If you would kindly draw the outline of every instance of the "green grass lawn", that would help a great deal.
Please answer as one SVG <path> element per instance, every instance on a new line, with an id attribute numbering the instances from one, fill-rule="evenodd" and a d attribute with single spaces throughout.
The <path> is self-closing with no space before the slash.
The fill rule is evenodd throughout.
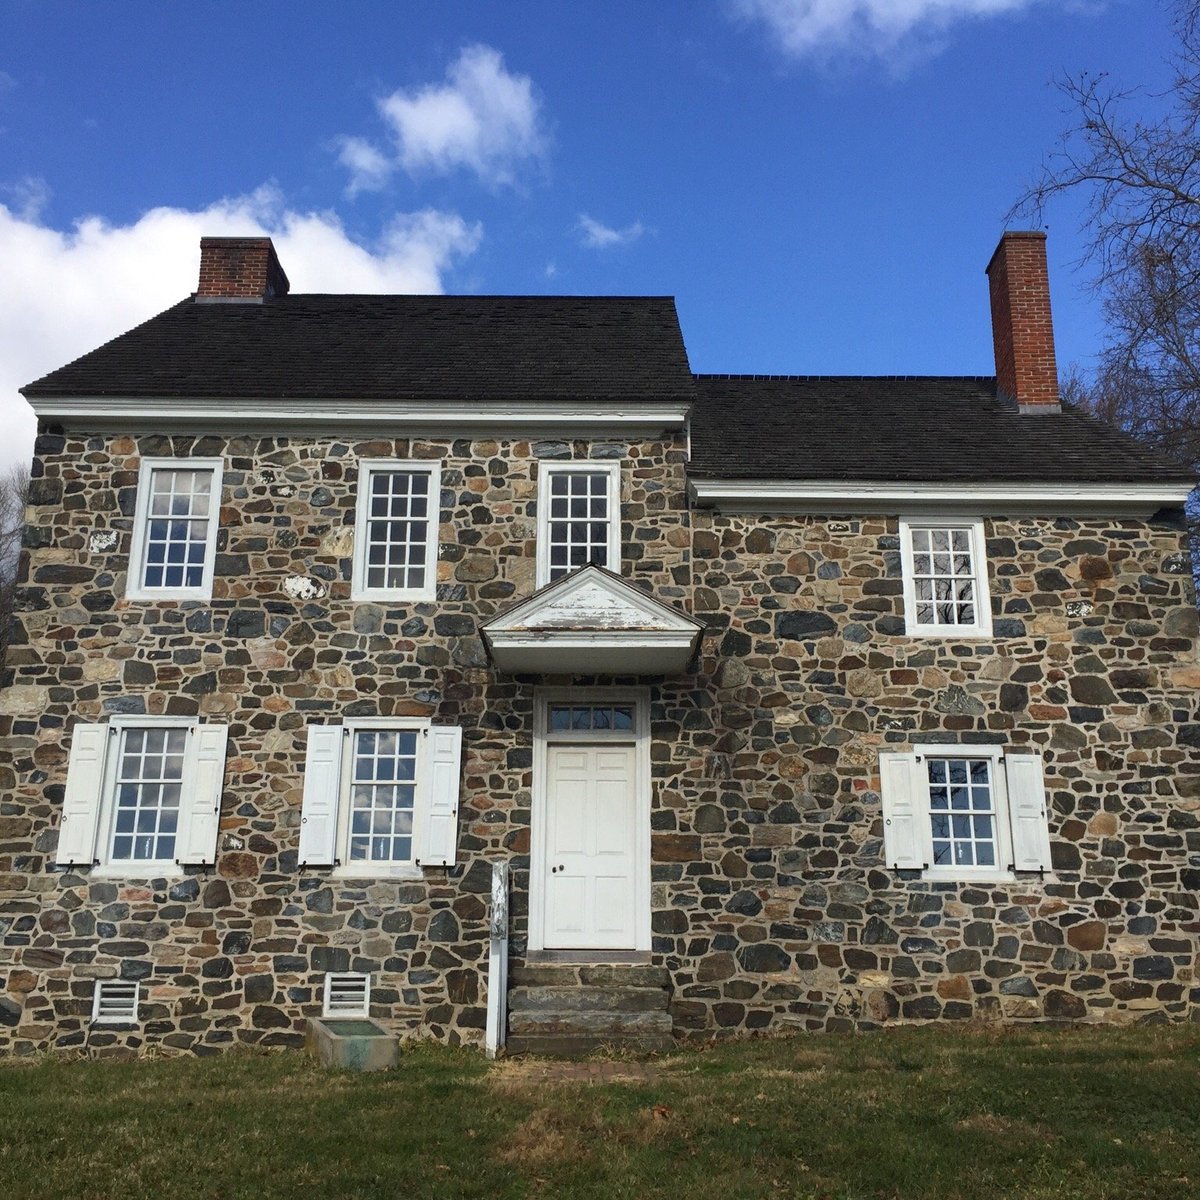
<path id="1" fill-rule="evenodd" d="M 648 1078 L 597 1084 L 545 1080 L 536 1064 L 487 1064 L 480 1054 L 427 1045 L 409 1049 L 396 1072 L 365 1076 L 317 1070 L 299 1053 L 129 1062 L 50 1061 L 0 1068 L 0 1197 L 211 1198 L 658 1197 L 1001 1198 L 1032 1197 L 1141 1198 L 1200 1196 L 1200 1028 L 1159 1028 L 994 1031 L 898 1030 L 859 1036 L 826 1035 L 728 1045 L 656 1059 Z"/>

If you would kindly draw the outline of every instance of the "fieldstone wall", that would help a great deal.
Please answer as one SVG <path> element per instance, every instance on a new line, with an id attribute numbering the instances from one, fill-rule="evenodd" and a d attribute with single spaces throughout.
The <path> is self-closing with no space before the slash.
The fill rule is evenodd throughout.
<path id="1" fill-rule="evenodd" d="M 17 627 L 0 700 L 0 732 L 10 756 L 0 756 L 0 1052 L 28 1053 L 47 1046 L 128 1046 L 154 1041 L 172 1049 L 208 1052 L 230 1043 L 299 1044 L 305 1015 L 319 1014 L 324 973 L 347 969 L 374 973 L 373 1013 L 399 1029 L 457 1041 L 482 1041 L 491 859 L 512 854 L 528 868 L 533 685 L 499 677 L 487 668 L 476 625 L 534 589 L 537 462 L 549 458 L 587 457 L 622 460 L 623 557 L 629 571 L 668 602 L 686 602 L 690 537 L 683 495 L 683 442 L 378 441 L 42 436 L 38 442 Z M 230 725 L 217 869 L 177 879 L 120 883 L 52 870 L 72 724 L 120 713 L 200 714 Z M 423 882 L 355 883 L 296 868 L 306 726 L 351 715 L 423 715 L 465 727 L 458 868 L 425 871 Z M 123 599 L 139 455 L 225 456 L 225 475 L 213 601 L 157 603 Z M 368 456 L 441 459 L 442 521 L 437 602 L 389 607 L 349 601 L 357 462 Z M 94 978 L 116 976 L 145 981 L 139 1031 L 87 1030 Z"/>
<path id="2" fill-rule="evenodd" d="M 989 640 L 913 639 L 904 636 L 897 520 L 760 519 L 694 516 L 695 612 L 721 630 L 704 665 L 706 691 L 665 714 L 662 809 L 656 814 L 656 948 L 676 970 L 675 1029 L 704 1037 L 727 1030 L 779 1028 L 846 1029 L 902 1019 L 1194 1019 L 1198 1014 L 1197 962 L 1200 898 L 1200 726 L 1197 722 L 1196 613 L 1181 532 L 1172 526 L 1129 521 L 989 520 L 986 526 L 996 633 Z M 884 870 L 876 754 L 920 740 L 1035 748 L 1045 755 L 1054 877 L 990 886 L 921 882 Z"/>
<path id="3" fill-rule="evenodd" d="M 514 961 L 525 957 L 534 680 L 498 676 L 486 667 L 476 625 L 533 589 L 537 460 L 550 456 L 622 459 L 624 573 L 665 601 L 692 610 L 711 626 L 696 675 L 652 683 L 654 962 L 671 970 L 676 1033 L 698 1037 L 780 1028 L 834 1029 L 920 1019 L 1183 1019 L 1197 1016 L 1197 933 L 1200 928 L 1200 729 L 1195 610 L 1182 530 L 1164 521 L 988 520 L 995 638 L 979 642 L 905 637 L 896 519 L 749 518 L 687 510 L 683 441 L 604 443 L 48 436 L 39 439 L 18 626 L 0 704 L 0 886 L 0 1052 L 23 1053 L 54 1045 L 214 1052 L 229 1043 L 297 1044 L 329 969 L 374 973 L 373 1013 L 401 1031 L 471 1042 L 482 1040 L 490 859 L 513 862 Z M 52 870 L 71 724 L 121 712 L 204 714 L 231 728 L 216 870 L 128 884 Z M 427 715 L 465 728 L 459 867 L 412 882 L 355 883 L 296 868 L 305 725 L 373 714 Z M 933 884 L 883 871 L 876 754 L 917 741 L 969 741 L 1040 749 L 1046 760 L 1055 874 L 1004 885 Z M 122 599 L 139 454 L 225 455 L 226 471 L 213 601 L 133 603 Z M 348 601 L 358 457 L 441 458 L 443 519 L 437 602 L 390 607 Z M 96 976 L 144 980 L 143 1025 L 135 1032 L 86 1030 Z"/>

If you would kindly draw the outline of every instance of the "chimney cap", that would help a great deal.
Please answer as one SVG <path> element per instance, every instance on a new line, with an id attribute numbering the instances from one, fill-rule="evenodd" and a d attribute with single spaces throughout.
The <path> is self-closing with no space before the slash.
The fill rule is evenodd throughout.
<path id="1" fill-rule="evenodd" d="M 1046 241 L 1047 235 L 1046 231 L 1030 230 L 1006 230 L 1002 234 L 991 256 L 985 269 L 985 275 L 990 273 L 997 257 L 1009 242 L 1023 239 Z"/>

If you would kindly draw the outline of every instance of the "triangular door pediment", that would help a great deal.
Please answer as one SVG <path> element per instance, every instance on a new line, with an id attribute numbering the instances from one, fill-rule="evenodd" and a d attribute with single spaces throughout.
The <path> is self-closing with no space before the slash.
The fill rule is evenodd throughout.
<path id="1" fill-rule="evenodd" d="M 703 633 L 703 624 L 683 611 L 650 597 L 620 577 L 591 564 L 543 588 L 482 626 L 481 632 L 491 660 L 498 669 L 523 673 L 564 674 L 669 674 L 685 671 Z"/>
<path id="2" fill-rule="evenodd" d="M 692 634 L 702 627 L 694 618 L 649 596 L 614 574 L 596 566 L 587 566 L 545 587 L 484 626 L 487 633 L 527 631 L 672 632 Z"/>

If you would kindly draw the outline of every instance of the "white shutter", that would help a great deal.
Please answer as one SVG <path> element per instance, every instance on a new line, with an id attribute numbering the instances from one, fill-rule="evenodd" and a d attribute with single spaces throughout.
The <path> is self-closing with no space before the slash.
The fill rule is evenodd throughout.
<path id="1" fill-rule="evenodd" d="M 337 816 L 343 748 L 344 726 L 309 726 L 308 732 L 303 791 L 299 856 L 299 866 L 333 866 L 335 861 L 337 837 Z"/>
<path id="2" fill-rule="evenodd" d="M 1005 756 L 1009 814 L 1012 840 L 1013 869 L 1017 871 L 1042 871 L 1051 869 L 1051 855 L 1042 756 L 1035 754 L 1014 754 Z"/>
<path id="3" fill-rule="evenodd" d="M 929 866 L 927 848 L 925 791 L 920 787 L 919 766 L 915 755 L 910 753 L 883 752 L 879 755 L 885 862 L 889 869 L 921 870 Z"/>
<path id="4" fill-rule="evenodd" d="M 182 865 L 215 865 L 224 777 L 228 727 L 222 724 L 204 724 L 192 727 L 189 734 L 193 741 L 190 763 L 190 779 L 186 781 L 184 802 L 179 820 L 179 836 L 176 859 Z"/>
<path id="5" fill-rule="evenodd" d="M 92 865 L 94 861 L 104 775 L 105 762 L 110 726 L 101 724 L 76 724 L 71 735 L 71 745 L 56 859 L 56 866 Z"/>
<path id="6" fill-rule="evenodd" d="M 426 759 L 425 808 L 423 815 L 421 847 L 416 859 L 419 866 L 453 866 L 456 860 L 462 729 L 457 726 L 434 726 L 429 729 L 429 752 Z"/>

